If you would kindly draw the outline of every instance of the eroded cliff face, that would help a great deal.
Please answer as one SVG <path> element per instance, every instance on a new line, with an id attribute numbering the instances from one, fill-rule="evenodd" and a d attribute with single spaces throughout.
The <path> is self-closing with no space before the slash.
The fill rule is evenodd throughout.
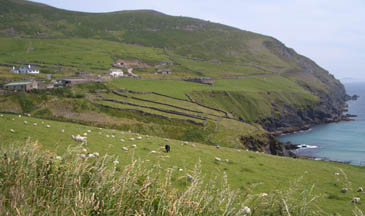
<path id="1" fill-rule="evenodd" d="M 264 45 L 274 54 L 284 61 L 290 64 L 292 68 L 282 75 L 294 81 L 307 90 L 318 97 L 319 99 L 318 103 L 310 106 L 300 108 L 293 106 L 285 106 L 284 110 L 277 116 L 264 119 L 258 122 L 267 130 L 277 134 L 291 132 L 306 129 L 313 125 L 323 123 L 344 120 L 343 111 L 345 110 L 347 97 L 345 89 L 342 83 L 331 74 L 319 66 L 314 62 L 308 58 L 298 54 L 292 49 L 288 48 L 279 41 L 274 39 L 264 42 Z"/>

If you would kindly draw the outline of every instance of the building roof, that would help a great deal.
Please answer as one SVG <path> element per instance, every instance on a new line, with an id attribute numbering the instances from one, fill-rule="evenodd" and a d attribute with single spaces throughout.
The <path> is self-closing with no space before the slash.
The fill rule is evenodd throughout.
<path id="1" fill-rule="evenodd" d="M 4 85 L 6 86 L 10 86 L 25 85 L 33 83 L 31 82 L 27 81 L 29 82 L 14 82 L 6 84 Z"/>

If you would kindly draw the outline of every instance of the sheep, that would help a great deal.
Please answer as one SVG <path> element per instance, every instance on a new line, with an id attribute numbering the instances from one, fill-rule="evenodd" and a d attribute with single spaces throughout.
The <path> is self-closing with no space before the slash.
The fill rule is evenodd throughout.
<path id="1" fill-rule="evenodd" d="M 137 137 L 138 140 L 142 140 L 142 137 L 140 136 Z"/>
<path id="2" fill-rule="evenodd" d="M 190 143 L 186 141 L 182 143 L 185 145 L 188 145 Z"/>
<path id="3" fill-rule="evenodd" d="M 157 151 L 153 151 L 155 150 L 151 151 L 151 154 L 157 154 Z"/>
<path id="4" fill-rule="evenodd" d="M 65 133 L 65 130 L 63 129 L 62 128 L 61 133 Z"/>
<path id="5" fill-rule="evenodd" d="M 352 202 L 358 204 L 356 203 L 360 203 L 360 197 L 354 197 L 352 201 Z"/>
<path id="6" fill-rule="evenodd" d="M 27 116 L 30 117 L 31 117 L 31 114 L 28 113 Z"/>
<path id="7" fill-rule="evenodd" d="M 241 152 L 241 150 L 236 150 L 239 152 Z"/>
<path id="8" fill-rule="evenodd" d="M 91 130 L 87 130 L 87 133 L 91 133 Z"/>
<path id="9" fill-rule="evenodd" d="M 24 121 L 24 124 L 27 125 L 29 123 L 26 121 Z"/>
<path id="10" fill-rule="evenodd" d="M 85 136 L 89 135 L 87 133 L 83 133 L 83 136 L 87 137 Z"/>
<path id="11" fill-rule="evenodd" d="M 339 176 L 341 174 L 337 172 L 336 171 L 335 176 Z"/>
<path id="12" fill-rule="evenodd" d="M 57 161 L 58 160 L 62 160 L 62 157 L 60 156 L 56 156 Z"/>
<path id="13" fill-rule="evenodd" d="M 125 142 L 125 140 L 124 139 L 120 139 L 120 142 Z"/>
<path id="14" fill-rule="evenodd" d="M 102 128 L 97 128 L 100 130 L 102 130 Z"/>
<path id="15" fill-rule="evenodd" d="M 135 138 L 131 138 L 128 140 L 132 141 L 135 141 Z"/>
<path id="16" fill-rule="evenodd" d="M 37 126 L 38 124 L 37 123 L 33 123 L 33 126 Z"/>
<path id="17" fill-rule="evenodd" d="M 251 214 L 251 209 L 249 207 L 245 206 L 239 211 L 242 212 L 242 215 L 246 216 Z"/>
<path id="18" fill-rule="evenodd" d="M 21 118 L 23 116 L 20 115 L 17 117 Z"/>
<path id="19" fill-rule="evenodd" d="M 127 151 L 128 151 L 128 148 L 126 147 L 122 147 L 122 150 Z"/>
<path id="20" fill-rule="evenodd" d="M 167 138 L 164 139 L 166 142 L 170 140 Z"/>
<path id="21" fill-rule="evenodd" d="M 87 142 L 87 137 L 83 137 L 79 135 L 76 136 L 72 135 L 72 139 L 76 140 L 75 141 L 84 143 Z"/>
<path id="22" fill-rule="evenodd" d="M 3 114 L 0 114 L 0 117 L 3 117 Z"/>
<path id="23" fill-rule="evenodd" d="M 83 147 L 82 152 L 86 153 L 87 151 L 88 150 L 84 148 Z"/>
<path id="24" fill-rule="evenodd" d="M 218 145 L 216 145 L 216 149 L 220 149 L 220 146 Z"/>
<path id="25" fill-rule="evenodd" d="M 99 157 L 99 153 L 98 152 L 94 152 L 93 154 L 95 157 Z"/>
<path id="26" fill-rule="evenodd" d="M 181 172 L 184 170 L 181 168 L 179 168 L 178 171 Z"/>
<path id="27" fill-rule="evenodd" d="M 46 125 L 47 129 L 48 128 L 52 127 L 50 125 Z"/>
<path id="28" fill-rule="evenodd" d="M 193 145 L 191 146 L 195 148 L 197 146 L 195 144 L 191 144 Z"/>
<path id="29" fill-rule="evenodd" d="M 229 159 L 225 159 L 225 162 L 228 163 L 229 163 Z"/>
<path id="30" fill-rule="evenodd" d="M 165 145 L 165 149 L 167 153 L 170 151 L 170 145 Z"/>
<path id="31" fill-rule="evenodd" d="M 118 165 L 119 163 L 119 161 L 118 160 L 114 160 L 113 163 L 114 165 Z"/>
<path id="32" fill-rule="evenodd" d="M 84 154 L 80 154 L 80 158 L 85 159 L 86 157 L 86 155 Z"/>
<path id="33" fill-rule="evenodd" d="M 108 138 L 111 136 L 107 135 L 105 136 Z"/>
<path id="34" fill-rule="evenodd" d="M 341 191 L 342 193 L 346 193 L 348 190 L 348 188 L 342 188 Z"/>
<path id="35" fill-rule="evenodd" d="M 14 129 L 10 129 L 11 134 L 12 133 L 15 133 L 15 130 Z"/>
<path id="36" fill-rule="evenodd" d="M 110 136 L 113 138 L 115 138 L 115 136 L 113 135 Z"/>
<path id="37" fill-rule="evenodd" d="M 88 153 L 88 157 L 91 158 L 93 158 L 97 156 L 92 153 Z"/>
<path id="38" fill-rule="evenodd" d="M 268 194 L 266 193 L 263 193 L 259 194 L 259 196 L 260 198 L 264 198 L 268 196 Z"/>
<path id="39" fill-rule="evenodd" d="M 363 188 L 361 187 L 359 187 L 357 191 L 358 192 L 363 192 Z"/>
<path id="40" fill-rule="evenodd" d="M 220 162 L 221 162 L 221 158 L 217 157 L 215 157 L 215 161 Z"/>
<path id="41" fill-rule="evenodd" d="M 135 148 L 136 148 L 138 147 L 134 144 L 130 147 Z"/>
<path id="42" fill-rule="evenodd" d="M 12 117 L 12 121 L 15 121 L 14 117 L 13 119 Z"/>

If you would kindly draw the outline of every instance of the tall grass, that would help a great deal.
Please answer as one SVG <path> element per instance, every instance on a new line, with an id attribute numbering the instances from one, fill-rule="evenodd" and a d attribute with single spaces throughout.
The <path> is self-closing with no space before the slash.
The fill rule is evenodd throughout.
<path id="1" fill-rule="evenodd" d="M 249 191 L 244 193 L 230 189 L 225 175 L 220 179 L 214 179 L 208 182 L 203 181 L 199 163 L 195 168 L 191 176 L 183 176 L 174 181 L 179 181 L 183 187 L 177 187 L 172 180 L 174 169 L 163 170 L 157 165 L 149 169 L 143 161 L 132 160 L 130 164 L 124 167 L 119 167 L 116 162 L 116 158 L 107 155 L 99 158 L 81 158 L 82 150 L 80 146 L 71 148 L 62 156 L 57 156 L 51 152 L 43 151 L 37 143 L 27 142 L 24 146 L 2 146 L 0 162 L 0 215 L 264 215 L 316 215 L 312 203 L 315 199 L 311 193 L 312 189 L 305 196 L 308 201 L 300 203 L 292 193 L 276 193 L 267 196 L 253 194 Z M 252 213 L 247 212 L 247 205 Z"/>

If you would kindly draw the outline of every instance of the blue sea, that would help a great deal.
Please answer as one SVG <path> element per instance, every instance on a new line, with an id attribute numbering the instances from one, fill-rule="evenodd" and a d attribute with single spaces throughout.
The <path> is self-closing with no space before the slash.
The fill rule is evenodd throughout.
<path id="1" fill-rule="evenodd" d="M 300 132 L 293 134 L 280 136 L 279 139 L 283 142 L 291 141 L 294 144 L 299 144 L 304 147 L 295 152 L 300 155 L 314 157 L 320 160 L 330 160 L 350 163 L 356 165 L 360 165 L 365 166 L 365 83 L 349 83 L 345 85 L 347 93 L 350 95 L 356 94 L 360 96 L 356 101 L 348 101 L 349 109 L 349 114 L 354 114 L 358 116 L 352 121 L 346 122 L 332 123 L 316 126 L 307 131 Z"/>

